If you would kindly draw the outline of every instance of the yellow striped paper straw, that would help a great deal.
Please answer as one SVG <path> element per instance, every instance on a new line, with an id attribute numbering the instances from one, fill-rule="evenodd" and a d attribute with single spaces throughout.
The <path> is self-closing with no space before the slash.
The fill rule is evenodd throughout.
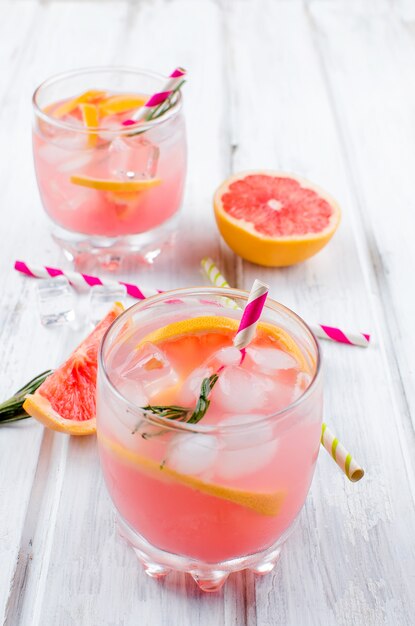
<path id="1" fill-rule="evenodd" d="M 331 456 L 350 481 L 355 482 L 359 481 L 364 475 L 364 471 L 351 455 L 335 436 L 325 423 L 323 423 L 322 428 L 321 443 Z"/>
<path id="2" fill-rule="evenodd" d="M 219 269 L 215 264 L 212 259 L 207 257 L 202 259 L 201 264 L 202 268 L 210 282 L 215 286 L 225 288 L 230 288 L 230 285 L 225 278 L 221 273 Z"/>
<path id="3" fill-rule="evenodd" d="M 357 482 L 364 476 L 364 471 L 351 455 L 330 430 L 324 422 L 322 428 L 321 443 L 326 450 L 331 456 L 350 481 Z M 212 284 L 219 287 L 230 288 L 229 284 L 211 258 L 204 258 L 201 262 L 202 267 L 207 277 Z M 235 305 L 234 301 L 227 299 Z"/>
<path id="4" fill-rule="evenodd" d="M 207 257 L 202 259 L 201 264 L 202 269 L 210 283 L 216 287 L 225 288 L 230 288 L 229 284 L 225 278 L 221 273 L 219 269 L 215 264 L 212 259 Z M 240 309 L 240 308 L 235 301 L 229 298 L 223 298 L 223 302 L 228 306 L 235 309 Z"/>

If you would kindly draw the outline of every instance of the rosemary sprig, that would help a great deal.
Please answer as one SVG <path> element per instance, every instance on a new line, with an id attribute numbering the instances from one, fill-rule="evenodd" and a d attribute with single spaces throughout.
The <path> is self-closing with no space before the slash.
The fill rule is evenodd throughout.
<path id="1" fill-rule="evenodd" d="M 34 378 L 15 393 L 12 397 L 0 404 L 0 423 L 3 424 L 25 419 L 30 417 L 22 408 L 26 395 L 34 392 L 52 372 L 52 370 L 47 370 Z"/>
<path id="2" fill-rule="evenodd" d="M 165 101 L 149 111 L 143 121 L 150 121 L 158 118 L 166 113 L 175 103 L 175 99 L 174 97 L 186 81 L 182 80 L 176 87 Z M 145 130 L 138 130 L 134 132 L 128 133 L 128 136 L 136 136 L 147 131 Z"/>
<path id="3" fill-rule="evenodd" d="M 181 420 L 188 415 L 190 409 L 176 405 L 164 406 L 147 405 L 147 406 L 140 408 L 144 411 L 150 412 L 161 417 L 174 420 Z"/>
<path id="4" fill-rule="evenodd" d="M 218 379 L 218 375 L 214 374 L 209 377 L 204 379 L 201 384 L 201 388 L 196 406 L 193 412 L 188 408 L 175 405 L 159 406 L 149 405 L 140 408 L 142 411 L 154 413 L 152 414 L 169 419 L 185 422 L 189 424 L 196 424 L 204 417 L 210 404 L 208 397 Z M 159 430 L 153 433 L 141 432 L 141 436 L 146 439 L 162 434 L 164 430 Z M 144 420 L 141 420 L 131 433 L 135 434 Z"/>
<path id="5" fill-rule="evenodd" d="M 182 80 L 171 93 L 166 100 L 159 105 L 155 108 L 149 111 L 149 112 L 145 119 L 148 121 L 155 119 L 159 117 L 168 111 L 173 105 L 173 100 L 175 95 L 181 88 L 186 81 Z"/>
<path id="6" fill-rule="evenodd" d="M 205 415 L 210 404 L 208 397 L 218 379 L 218 374 L 214 374 L 209 377 L 202 380 L 200 393 L 199 398 L 195 409 L 191 416 L 187 421 L 187 423 L 195 424 L 199 422 Z"/>

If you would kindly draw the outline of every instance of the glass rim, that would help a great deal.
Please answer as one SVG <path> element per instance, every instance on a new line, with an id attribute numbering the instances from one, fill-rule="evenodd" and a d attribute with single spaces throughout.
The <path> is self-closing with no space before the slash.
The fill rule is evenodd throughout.
<path id="1" fill-rule="evenodd" d="M 155 119 L 145 122 L 138 122 L 125 127 L 116 129 L 103 126 L 92 127 L 88 128 L 84 127 L 79 127 L 62 121 L 43 111 L 39 105 L 38 98 L 42 90 L 58 82 L 78 76 L 93 73 L 107 73 L 112 71 L 122 74 L 133 74 L 150 77 L 160 80 L 162 84 L 165 83 L 168 77 L 156 72 L 140 68 L 136 68 L 124 66 L 92 66 L 55 74 L 46 79 L 39 84 L 34 91 L 32 97 L 32 105 L 35 115 L 44 121 L 51 125 L 65 130 L 74 131 L 87 135 L 102 131 L 115 136 L 123 135 L 128 135 L 139 128 L 144 132 L 160 125 L 164 123 L 178 114 L 182 107 L 182 95 L 180 90 L 176 96 L 176 100 L 170 109 L 166 113 Z"/>
<path id="2" fill-rule="evenodd" d="M 315 371 L 309 385 L 296 400 L 282 409 L 269 414 L 265 414 L 259 419 L 239 424 L 217 425 L 189 424 L 185 422 L 179 422 L 151 414 L 140 413 L 142 419 L 166 429 L 181 432 L 211 434 L 240 430 L 247 430 L 260 424 L 261 426 L 271 421 L 280 423 L 284 418 L 288 417 L 291 412 L 306 401 L 314 390 L 321 377 L 322 354 L 317 338 L 307 323 L 297 314 L 289 308 L 268 296 L 264 308 L 276 311 L 281 311 L 294 319 L 306 332 L 311 340 L 316 354 Z M 228 298 L 236 297 L 248 300 L 249 291 L 231 288 L 207 287 L 201 287 L 181 288 L 163 292 L 141 300 L 124 311 L 113 321 L 104 334 L 99 348 L 98 359 L 99 370 L 104 374 L 105 384 L 109 386 L 111 390 L 124 404 L 133 409 L 132 413 L 138 412 L 140 408 L 123 395 L 112 382 L 106 367 L 104 353 L 107 342 L 111 340 L 113 334 L 117 328 L 125 322 L 125 318 L 130 317 L 137 311 L 149 304 L 155 304 L 166 299 L 173 299 L 177 296 L 198 296 L 215 295 Z"/>

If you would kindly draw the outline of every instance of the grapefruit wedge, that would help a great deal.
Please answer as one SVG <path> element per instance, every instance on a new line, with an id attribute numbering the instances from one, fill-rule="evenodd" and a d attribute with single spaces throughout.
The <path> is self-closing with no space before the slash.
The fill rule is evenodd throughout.
<path id="1" fill-rule="evenodd" d="M 73 435 L 90 435 L 96 432 L 95 402 L 98 350 L 103 336 L 112 322 L 123 310 L 123 306 L 119 303 L 115 303 L 113 307 L 105 317 L 79 346 L 75 349 L 66 362 L 53 372 L 34 393 L 27 396 L 23 406 L 24 410 L 30 415 L 51 429 Z"/>
<path id="2" fill-rule="evenodd" d="M 227 244 L 241 257 L 259 265 L 276 267 L 292 265 L 304 261 L 318 252 L 328 243 L 339 225 L 341 212 L 338 204 L 330 195 L 309 181 L 291 174 L 264 170 L 240 173 L 226 180 L 216 191 L 214 197 L 214 210 L 218 228 Z"/>

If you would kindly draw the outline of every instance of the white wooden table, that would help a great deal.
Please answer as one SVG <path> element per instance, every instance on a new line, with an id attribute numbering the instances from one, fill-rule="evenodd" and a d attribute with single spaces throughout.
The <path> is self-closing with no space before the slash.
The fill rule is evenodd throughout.
<path id="1" fill-rule="evenodd" d="M 165 288 L 200 284 L 199 261 L 202 254 L 217 258 L 233 285 L 248 288 L 257 275 L 272 285 L 272 295 L 308 319 L 373 333 L 373 345 L 367 350 L 328 343 L 323 346 L 326 382 L 326 419 L 367 470 L 362 482 L 350 485 L 323 450 L 299 527 L 289 540 L 273 573 L 260 579 L 244 572 L 230 578 L 221 593 L 207 596 L 198 590 L 190 577 L 171 575 L 161 583 L 148 578 L 115 531 L 111 506 L 100 474 L 94 438 L 74 439 L 47 431 L 31 420 L 0 428 L 0 614 L 6 626 L 183 626 L 245 626 L 406 625 L 415 624 L 415 433 L 415 303 L 412 283 L 415 264 L 415 1 L 258 0 L 46 1 L 0 1 L 0 299 L 0 398 L 6 397 L 37 373 L 62 362 L 86 330 L 41 328 L 34 303 L 34 281 L 18 276 L 12 268 L 14 258 L 59 265 L 65 261 L 49 237 L 34 178 L 30 144 L 31 92 L 42 79 L 56 72 L 87 65 L 122 64 L 147 67 L 165 73 L 178 63 L 189 69 L 186 99 L 190 160 L 182 227 L 177 246 L 148 269 L 139 269 L 133 278 L 144 285 Z M 325 251 L 299 267 L 268 271 L 240 261 L 219 239 L 210 203 L 214 187 L 233 171 L 262 167 L 294 171 L 326 187 L 343 206 L 343 224 Z"/>

